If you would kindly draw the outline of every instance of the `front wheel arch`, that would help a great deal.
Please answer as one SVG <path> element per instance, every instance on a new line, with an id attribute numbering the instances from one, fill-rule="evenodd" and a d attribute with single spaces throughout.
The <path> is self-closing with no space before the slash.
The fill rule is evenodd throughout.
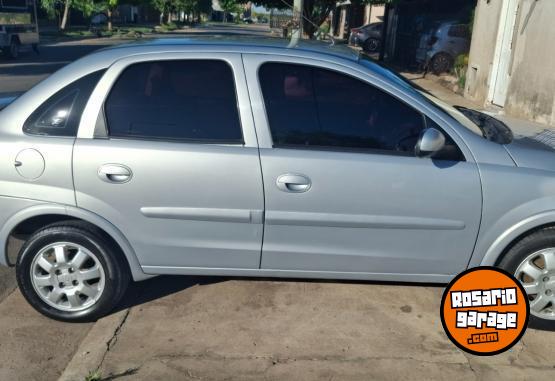
<path id="1" fill-rule="evenodd" d="M 494 266 L 498 266 L 503 260 L 508 252 L 517 244 L 525 238 L 541 230 L 552 228 L 555 228 L 555 222 L 553 222 L 540 225 L 536 226 L 527 230 L 511 240 L 497 257 L 494 263 Z"/>

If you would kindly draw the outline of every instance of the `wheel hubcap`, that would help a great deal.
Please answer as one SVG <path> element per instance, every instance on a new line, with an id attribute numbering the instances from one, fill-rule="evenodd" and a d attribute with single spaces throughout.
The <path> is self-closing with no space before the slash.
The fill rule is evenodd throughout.
<path id="1" fill-rule="evenodd" d="M 105 282 L 105 275 L 103 267 L 97 257 L 85 247 L 74 243 L 64 242 L 59 242 L 47 246 L 40 250 L 34 259 L 31 268 L 31 279 L 34 289 L 42 300 L 48 304 L 60 310 L 73 312 L 83 310 L 95 304 L 102 294 Z"/>
<path id="2" fill-rule="evenodd" d="M 371 51 L 377 50 L 377 45 L 378 45 L 377 41 L 373 40 L 370 40 L 368 44 L 368 49 Z"/>
<path id="3" fill-rule="evenodd" d="M 520 264 L 515 273 L 516 278 L 521 282 L 529 298 L 531 315 L 545 319 L 555 320 L 555 248 L 545 248 L 530 255 Z"/>

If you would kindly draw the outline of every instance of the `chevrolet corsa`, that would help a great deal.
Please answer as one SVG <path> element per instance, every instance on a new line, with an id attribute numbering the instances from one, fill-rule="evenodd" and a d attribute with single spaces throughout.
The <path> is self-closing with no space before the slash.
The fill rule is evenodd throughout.
<path id="1" fill-rule="evenodd" d="M 240 40 L 219 38 L 210 40 L 160 40 L 102 50 L 66 66 L 5 107 L 0 114 L 0 263 L 15 266 L 20 290 L 32 306 L 49 317 L 66 321 L 94 320 L 106 314 L 119 302 L 130 280 L 138 281 L 160 274 L 174 274 L 318 278 L 445 283 L 469 267 L 482 265 L 502 267 L 521 281 L 529 297 L 534 325 L 555 328 L 555 154 L 537 138 L 517 139 L 503 123 L 473 110 L 450 107 L 407 83 L 391 71 L 347 49 L 307 41 L 290 48 L 284 40 Z M 15 263 L 10 263 L 7 247 L 12 237 L 25 241 Z"/>

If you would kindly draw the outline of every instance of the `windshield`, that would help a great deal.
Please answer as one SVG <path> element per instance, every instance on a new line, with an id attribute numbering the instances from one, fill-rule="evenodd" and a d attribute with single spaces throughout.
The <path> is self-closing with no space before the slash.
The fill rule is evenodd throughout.
<path id="1" fill-rule="evenodd" d="M 417 95 L 423 96 L 430 101 L 434 105 L 454 119 L 469 130 L 482 137 L 487 138 L 482 128 L 454 107 L 442 101 L 431 94 L 424 89 L 403 77 L 382 63 L 374 60 L 365 54 L 361 54 L 359 62 L 362 65 L 403 87 L 404 89 Z"/>

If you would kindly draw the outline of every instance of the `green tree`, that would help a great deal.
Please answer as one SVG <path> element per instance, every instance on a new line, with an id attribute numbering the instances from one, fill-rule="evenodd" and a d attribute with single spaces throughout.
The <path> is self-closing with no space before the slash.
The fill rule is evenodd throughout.
<path id="1" fill-rule="evenodd" d="M 119 0 L 105 0 L 103 4 L 103 8 L 107 11 L 106 12 L 108 19 L 108 23 L 107 28 L 108 26 L 108 31 L 112 31 L 113 27 L 112 17 L 114 11 L 117 7 L 119 2 Z"/>
<path id="2" fill-rule="evenodd" d="M 152 4 L 155 9 L 160 12 L 160 24 L 162 24 L 164 20 L 164 16 L 168 17 L 167 18 L 167 22 L 170 23 L 171 21 L 171 11 L 175 4 L 173 0 L 152 0 Z"/>
<path id="3" fill-rule="evenodd" d="M 86 16 L 90 16 L 96 8 L 96 6 L 93 0 L 41 0 L 41 6 L 51 18 L 60 18 L 59 29 L 63 31 L 66 30 L 69 19 L 69 13 L 71 9 L 79 10 Z M 61 14 L 59 13 L 61 8 Z"/>
<path id="4" fill-rule="evenodd" d="M 237 12 L 239 7 L 239 6 L 236 0 L 219 0 L 220 5 L 223 10 L 224 14 L 223 20 L 226 22 L 227 17 L 226 17 L 228 13 Z"/>
<path id="5" fill-rule="evenodd" d="M 315 33 L 326 19 L 328 18 L 331 11 L 335 9 L 337 0 L 303 0 L 303 30 L 308 38 L 313 38 Z M 259 6 L 263 6 L 267 8 L 288 9 L 293 9 L 293 0 L 254 0 L 255 4 Z M 357 6 L 369 4 L 372 5 L 388 5 L 396 2 L 400 0 L 351 0 L 352 6 Z"/>

